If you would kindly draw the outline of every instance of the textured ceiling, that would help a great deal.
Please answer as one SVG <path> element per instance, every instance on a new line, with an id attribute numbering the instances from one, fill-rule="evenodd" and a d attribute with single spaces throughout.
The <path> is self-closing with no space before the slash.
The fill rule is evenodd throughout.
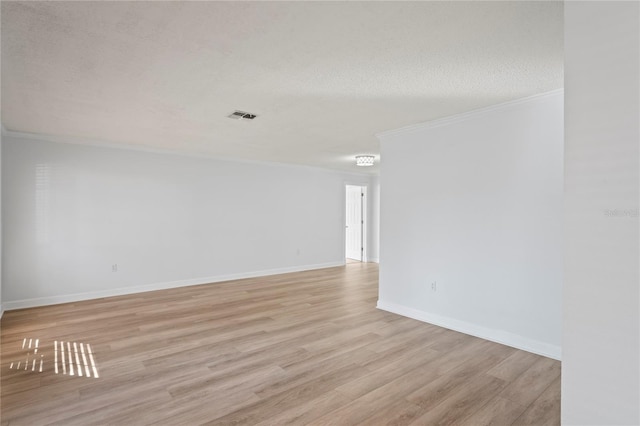
<path id="1" fill-rule="evenodd" d="M 88 140 L 211 156 L 299 164 L 354 171 L 353 155 L 379 152 L 376 133 L 563 87 L 563 5 L 558 2 L 93 2 L 5 2 L 1 3 L 2 67 L 2 125 L 10 131 L 60 136 L 75 142 Z M 258 114 L 254 121 L 236 121 L 225 117 L 236 109 Z"/>

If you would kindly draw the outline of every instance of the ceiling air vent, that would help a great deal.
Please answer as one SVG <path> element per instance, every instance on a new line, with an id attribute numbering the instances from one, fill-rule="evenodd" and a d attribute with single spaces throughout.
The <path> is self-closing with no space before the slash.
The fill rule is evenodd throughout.
<path id="1" fill-rule="evenodd" d="M 249 113 L 241 111 L 234 111 L 232 114 L 228 115 L 228 118 L 239 120 L 243 120 L 244 119 L 248 120 L 252 120 L 256 118 L 256 115 L 254 114 Z"/>

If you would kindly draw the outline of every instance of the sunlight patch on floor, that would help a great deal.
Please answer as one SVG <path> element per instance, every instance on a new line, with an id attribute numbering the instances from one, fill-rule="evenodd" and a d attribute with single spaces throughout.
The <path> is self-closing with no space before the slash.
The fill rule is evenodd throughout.
<path id="1" fill-rule="evenodd" d="M 59 341 L 55 340 L 53 354 L 53 367 L 55 374 L 60 374 L 79 377 L 94 378 L 100 378 L 93 351 L 90 344 L 81 342 Z M 45 354 L 41 352 L 40 340 L 32 338 L 24 338 L 20 349 L 26 353 L 18 358 L 18 359 L 10 364 L 9 369 L 14 370 L 19 370 L 42 373 L 45 369 Z"/>

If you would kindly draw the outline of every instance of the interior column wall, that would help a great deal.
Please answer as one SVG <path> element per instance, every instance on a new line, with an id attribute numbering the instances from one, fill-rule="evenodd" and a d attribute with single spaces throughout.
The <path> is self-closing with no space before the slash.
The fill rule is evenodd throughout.
<path id="1" fill-rule="evenodd" d="M 565 1 L 565 84 L 566 108 L 565 199 L 565 263 L 562 386 L 562 423 L 569 425 L 640 425 L 640 316 L 639 185 L 640 49 L 640 5 L 636 2 L 583 2 Z"/>

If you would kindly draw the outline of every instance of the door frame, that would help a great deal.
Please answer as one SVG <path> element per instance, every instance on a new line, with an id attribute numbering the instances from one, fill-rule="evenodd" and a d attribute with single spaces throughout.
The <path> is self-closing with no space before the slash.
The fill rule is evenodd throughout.
<path id="1" fill-rule="evenodd" d="M 343 185 L 342 198 L 342 254 L 343 252 L 342 258 L 346 265 L 346 200 L 347 186 L 353 186 L 360 187 L 363 194 L 361 206 L 362 210 L 362 222 L 363 220 L 361 237 L 362 245 L 362 257 L 361 262 L 365 263 L 368 262 L 368 230 L 369 226 L 368 222 L 369 214 L 369 201 L 368 194 L 369 184 L 360 182 L 345 181 Z"/>

